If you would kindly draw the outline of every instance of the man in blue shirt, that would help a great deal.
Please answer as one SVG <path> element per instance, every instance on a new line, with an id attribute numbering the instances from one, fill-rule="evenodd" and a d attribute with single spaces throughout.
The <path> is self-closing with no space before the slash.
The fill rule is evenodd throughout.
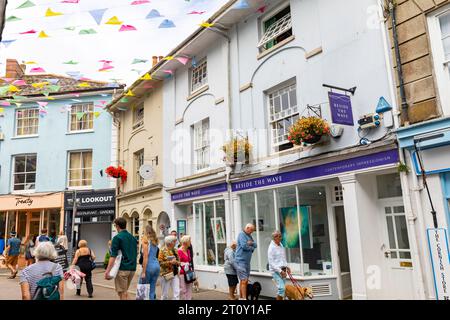
<path id="1" fill-rule="evenodd" d="M 252 224 L 247 224 L 243 231 L 239 235 L 237 241 L 237 247 L 235 255 L 235 261 L 237 274 L 240 281 L 240 294 L 241 300 L 246 299 L 247 295 L 247 288 L 248 280 L 250 275 L 251 259 L 253 251 L 257 248 L 257 245 L 253 239 L 251 235 L 255 230 L 255 226 Z"/>
<path id="2" fill-rule="evenodd" d="M 16 231 L 15 233 L 14 231 L 10 233 L 10 238 L 7 242 L 7 246 L 5 251 L 7 252 L 6 263 L 7 267 L 11 270 L 11 276 L 7 279 L 14 279 L 19 271 L 16 268 L 18 261 L 18 259 L 20 252 L 21 241 L 16 237 Z"/>

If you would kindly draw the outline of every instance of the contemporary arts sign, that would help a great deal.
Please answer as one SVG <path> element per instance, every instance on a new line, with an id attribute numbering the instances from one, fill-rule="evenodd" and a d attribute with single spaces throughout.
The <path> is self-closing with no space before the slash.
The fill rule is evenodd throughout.
<path id="1" fill-rule="evenodd" d="M 376 153 L 349 159 L 338 161 L 301 169 L 295 171 L 285 172 L 279 174 L 261 177 L 240 182 L 232 183 L 232 189 L 233 192 L 263 187 L 302 180 L 331 175 L 354 171 L 390 164 L 397 163 L 399 160 L 398 150 L 395 149 Z"/>
<path id="2" fill-rule="evenodd" d="M 428 241 L 432 265 L 437 300 L 450 300 L 450 262 L 447 233 L 447 229 L 442 228 L 436 229 L 427 229 Z"/>
<path id="3" fill-rule="evenodd" d="M 332 123 L 337 124 L 353 126 L 354 124 L 352 109 L 351 100 L 350 96 L 333 92 L 328 92 L 330 107 L 332 118 Z"/>
<path id="4" fill-rule="evenodd" d="M 174 201 L 183 200 L 197 197 L 204 196 L 217 193 L 226 192 L 227 190 L 227 185 L 226 183 L 222 183 L 220 184 L 214 185 L 202 188 L 186 191 L 172 194 L 171 196 L 171 200 Z"/>

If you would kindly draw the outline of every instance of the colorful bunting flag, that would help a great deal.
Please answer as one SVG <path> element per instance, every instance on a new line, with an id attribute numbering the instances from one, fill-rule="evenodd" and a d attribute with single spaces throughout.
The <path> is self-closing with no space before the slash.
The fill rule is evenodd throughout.
<path id="1" fill-rule="evenodd" d="M 150 74 L 148 73 L 147 73 L 142 77 L 141 76 L 140 80 L 152 80 L 152 78 Z"/>
<path id="2" fill-rule="evenodd" d="M 131 90 L 127 90 L 129 91 L 125 94 L 125 96 L 130 97 L 134 97 L 135 95 Z"/>
<path id="3" fill-rule="evenodd" d="M 94 114 L 95 118 L 98 118 L 100 116 L 101 112 L 97 111 L 95 111 Z"/>
<path id="4" fill-rule="evenodd" d="M 11 103 L 8 101 L 5 100 L 0 103 L 2 106 L 11 106 Z"/>
<path id="5" fill-rule="evenodd" d="M 41 31 L 38 36 L 38 38 L 48 38 L 49 36 L 43 31 Z"/>
<path id="6" fill-rule="evenodd" d="M 89 12 L 94 19 L 99 26 L 100 24 L 104 14 L 105 13 L 107 9 L 95 9 L 97 10 L 93 10 L 89 11 Z"/>
<path id="7" fill-rule="evenodd" d="M 177 57 L 176 60 L 177 60 L 184 65 L 186 65 L 186 64 L 189 60 L 189 58 L 185 57 Z"/>
<path id="8" fill-rule="evenodd" d="M 133 5 L 139 5 L 149 3 L 151 2 L 147 0 L 136 0 L 138 1 L 134 1 L 130 4 Z"/>
<path id="9" fill-rule="evenodd" d="M 123 22 L 119 20 L 117 16 L 114 16 L 108 20 L 105 24 L 116 25 L 121 25 L 122 23 Z"/>
<path id="10" fill-rule="evenodd" d="M 9 47 L 9 45 L 16 41 L 15 39 L 13 40 L 4 40 L 0 42 L 5 46 L 5 48 Z"/>
<path id="11" fill-rule="evenodd" d="M 162 59 L 165 60 L 169 61 L 174 59 L 174 57 L 172 56 L 167 56 Z"/>
<path id="12" fill-rule="evenodd" d="M 161 17 L 163 16 L 155 9 L 152 9 L 146 17 L 146 19 L 149 19 Z"/>
<path id="13" fill-rule="evenodd" d="M 29 61 L 24 63 L 27 65 L 37 64 L 37 62 L 33 61 Z"/>
<path id="14" fill-rule="evenodd" d="M 42 88 L 50 83 L 46 82 L 41 82 L 39 83 L 32 83 L 32 86 L 35 88 Z"/>
<path id="15" fill-rule="evenodd" d="M 11 22 L 23 20 L 15 16 L 11 16 L 5 19 L 7 20 L 4 21 Z"/>
<path id="16" fill-rule="evenodd" d="M 76 114 L 77 120 L 81 120 L 83 117 L 85 113 L 83 112 L 77 112 Z"/>
<path id="17" fill-rule="evenodd" d="M 164 19 L 161 23 L 158 28 L 172 28 L 176 27 L 174 23 L 173 22 L 173 21 L 166 19 Z"/>
<path id="18" fill-rule="evenodd" d="M 195 15 L 193 14 L 201 15 L 205 13 L 207 11 L 192 11 L 187 14 L 191 15 Z"/>
<path id="19" fill-rule="evenodd" d="M 119 32 L 128 31 L 135 31 L 137 30 L 134 26 L 130 25 L 122 25 L 120 29 L 119 28 Z"/>
<path id="20" fill-rule="evenodd" d="M 25 2 L 15 9 L 19 9 L 31 7 L 35 6 L 35 4 L 34 3 L 30 1 L 27 1 Z"/>
<path id="21" fill-rule="evenodd" d="M 131 64 L 145 63 L 149 60 L 142 59 L 139 59 L 135 58 Z"/>
<path id="22" fill-rule="evenodd" d="M 77 28 L 73 26 L 69 27 L 65 27 L 64 29 L 71 31 L 73 31 Z"/>
<path id="23" fill-rule="evenodd" d="M 63 63 L 63 64 L 74 65 L 78 64 L 78 62 L 71 60 L 70 61 L 64 62 Z"/>
<path id="24" fill-rule="evenodd" d="M 50 9 L 52 8 L 48 8 L 46 12 L 45 17 L 48 17 L 57 16 L 64 15 L 60 12 L 55 12 Z"/>
<path id="25" fill-rule="evenodd" d="M 24 32 L 18 33 L 21 34 L 33 34 L 38 32 L 33 29 L 32 29 Z"/>
<path id="26" fill-rule="evenodd" d="M 23 86 L 28 84 L 23 80 L 16 80 L 11 84 L 17 86 Z"/>
<path id="27" fill-rule="evenodd" d="M 78 84 L 78 87 L 83 87 L 81 88 L 85 87 L 88 88 L 86 87 L 91 87 L 91 85 L 89 83 L 85 82 Z"/>
<path id="28" fill-rule="evenodd" d="M 257 12 L 264 13 L 267 7 L 268 6 L 264 5 L 260 7 L 257 9 Z"/>
<path id="29" fill-rule="evenodd" d="M 21 90 L 19 89 L 15 86 L 14 85 L 10 85 L 8 89 L 9 92 L 18 92 Z"/>
<path id="30" fill-rule="evenodd" d="M 50 92 L 55 92 L 60 90 L 61 86 L 57 85 L 50 85 L 49 87 L 48 85 L 48 90 L 52 91 Z"/>
<path id="31" fill-rule="evenodd" d="M 39 67 L 35 68 L 32 68 L 30 71 L 30 73 L 42 73 L 46 71 L 42 68 L 40 67 Z"/>
<path id="32" fill-rule="evenodd" d="M 214 26 L 214 23 L 203 22 L 199 25 L 206 28 L 210 28 L 210 27 Z"/>
<path id="33" fill-rule="evenodd" d="M 240 0 L 239 2 L 234 5 L 234 9 L 245 9 L 250 7 L 247 1 L 248 0 Z"/>
<path id="34" fill-rule="evenodd" d="M 97 33 L 94 29 L 90 28 L 92 29 L 83 29 L 79 31 L 80 36 L 81 35 L 91 34 L 95 34 Z"/>
<path id="35" fill-rule="evenodd" d="M 48 102 L 45 102 L 37 101 L 37 104 L 41 107 L 46 107 L 48 104 Z"/>

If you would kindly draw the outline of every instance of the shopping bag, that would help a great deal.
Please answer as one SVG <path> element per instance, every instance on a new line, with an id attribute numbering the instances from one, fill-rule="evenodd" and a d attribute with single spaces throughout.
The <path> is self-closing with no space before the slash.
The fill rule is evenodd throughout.
<path id="1" fill-rule="evenodd" d="M 139 284 L 138 282 L 137 286 L 136 295 L 136 300 L 150 300 L 150 284 Z"/>
<path id="2" fill-rule="evenodd" d="M 114 264 L 109 274 L 111 276 L 109 277 L 115 278 L 117 276 L 121 262 L 122 258 L 122 254 L 120 250 L 119 250 L 118 254 L 114 262 Z"/>
<path id="3" fill-rule="evenodd" d="M 64 282 L 66 282 L 66 288 L 69 290 L 74 290 L 76 289 L 76 285 L 75 284 L 71 278 L 70 278 Z"/>

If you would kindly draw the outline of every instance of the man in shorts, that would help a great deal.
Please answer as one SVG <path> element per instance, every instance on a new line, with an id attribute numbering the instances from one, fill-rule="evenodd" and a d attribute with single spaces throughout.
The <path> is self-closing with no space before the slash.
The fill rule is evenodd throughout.
<path id="1" fill-rule="evenodd" d="M 252 224 L 247 224 L 243 231 L 239 235 L 237 241 L 237 247 L 235 255 L 235 260 L 236 270 L 238 277 L 240 281 L 240 300 L 245 300 L 247 295 L 247 286 L 250 273 L 251 259 L 253 252 L 257 247 L 257 245 L 254 241 L 251 235 L 255 230 L 255 226 Z"/>
<path id="2" fill-rule="evenodd" d="M 114 220 L 114 225 L 118 233 L 112 240 L 111 249 L 111 254 L 107 268 L 105 272 L 105 279 L 109 280 L 113 278 L 109 274 L 120 251 L 121 251 L 122 255 L 121 263 L 117 274 L 115 278 L 115 289 L 119 296 L 120 300 L 128 300 L 128 290 L 135 273 L 137 264 L 137 246 L 138 246 L 136 238 L 131 235 L 126 229 L 126 220 L 123 218 L 118 218 Z"/>
<path id="3" fill-rule="evenodd" d="M 21 241 L 16 237 L 16 232 L 11 232 L 10 235 L 10 239 L 8 239 L 7 244 L 6 250 L 7 254 L 6 259 L 6 265 L 11 271 L 11 276 L 7 278 L 9 279 L 14 279 L 19 271 L 16 268 L 16 267 L 18 263 L 18 259 L 20 252 Z"/>

